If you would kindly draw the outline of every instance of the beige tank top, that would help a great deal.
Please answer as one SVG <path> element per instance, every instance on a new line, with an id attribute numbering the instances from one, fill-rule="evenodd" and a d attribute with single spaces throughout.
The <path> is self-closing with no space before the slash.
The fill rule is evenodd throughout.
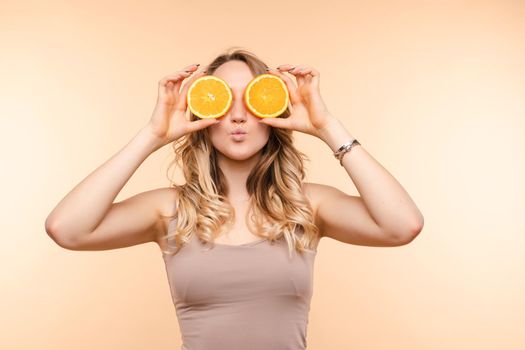
<path id="1" fill-rule="evenodd" d="M 204 243 L 194 234 L 191 240 L 174 255 L 163 254 L 170 289 L 178 320 L 182 338 L 182 350 L 231 350 L 236 349 L 265 350 L 304 350 L 307 346 L 306 340 L 309 311 L 313 288 L 313 269 L 317 250 L 307 250 L 302 255 L 298 252 L 289 257 L 287 241 L 283 238 L 271 244 L 265 239 L 239 245 L 230 245 L 215 243 L 214 247 Z"/>

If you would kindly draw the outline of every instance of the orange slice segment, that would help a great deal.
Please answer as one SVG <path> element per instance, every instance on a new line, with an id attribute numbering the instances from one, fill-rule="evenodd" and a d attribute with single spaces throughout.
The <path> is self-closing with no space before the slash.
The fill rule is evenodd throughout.
<path id="1" fill-rule="evenodd" d="M 225 114 L 229 109 L 232 103 L 232 94 L 231 90 L 225 81 L 215 76 L 210 75 L 206 76 L 203 76 L 195 80 L 190 86 L 187 93 L 187 103 L 190 111 L 198 117 L 204 119 L 213 118 L 217 118 Z"/>
<path id="2" fill-rule="evenodd" d="M 280 78 L 271 74 L 261 74 L 251 80 L 245 91 L 244 98 L 247 108 L 255 115 L 262 118 L 270 118 L 279 116 L 285 111 L 288 106 L 289 100 L 289 94 L 285 82 Z"/>

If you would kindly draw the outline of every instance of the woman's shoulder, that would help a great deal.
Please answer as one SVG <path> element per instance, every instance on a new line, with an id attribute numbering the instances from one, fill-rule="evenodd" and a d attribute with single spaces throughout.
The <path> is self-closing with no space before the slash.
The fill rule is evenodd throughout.
<path id="1" fill-rule="evenodd" d="M 159 212 L 164 216 L 173 216 L 175 213 L 175 205 L 178 194 L 178 188 L 175 186 L 166 187 L 158 188 L 159 194 Z"/>
<path id="2" fill-rule="evenodd" d="M 320 185 L 316 183 L 306 182 L 302 182 L 303 188 L 303 192 L 310 202 L 311 206 L 315 214 L 317 211 L 319 199 L 319 187 Z"/>

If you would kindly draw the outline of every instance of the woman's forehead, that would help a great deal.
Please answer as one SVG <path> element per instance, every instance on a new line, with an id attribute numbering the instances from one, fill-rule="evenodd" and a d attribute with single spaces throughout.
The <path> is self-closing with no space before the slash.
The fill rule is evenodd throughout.
<path id="1" fill-rule="evenodd" d="M 229 61 L 220 66 L 215 70 L 214 75 L 224 80 L 229 85 L 232 90 L 243 90 L 247 85 L 254 77 L 251 71 L 246 63 L 238 61 Z"/>

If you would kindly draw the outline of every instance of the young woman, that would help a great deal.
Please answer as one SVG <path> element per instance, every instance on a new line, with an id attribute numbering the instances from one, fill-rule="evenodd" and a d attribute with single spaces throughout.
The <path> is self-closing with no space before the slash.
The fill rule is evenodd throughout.
<path id="1" fill-rule="evenodd" d="M 46 219 L 46 231 L 57 244 L 70 250 L 108 250 L 150 242 L 156 242 L 162 252 L 183 339 L 182 349 L 305 349 L 307 324 L 313 285 L 313 264 L 321 236 L 346 243 L 371 246 L 397 246 L 409 243 L 423 228 L 423 216 L 403 188 L 354 138 L 337 118 L 330 114 L 320 95 L 318 71 L 311 67 L 283 65 L 271 70 L 255 55 L 245 50 L 238 49 L 218 56 L 204 71 L 196 73 L 197 65 L 191 65 L 160 80 L 156 105 L 151 119 L 126 146 L 82 181 L 59 203 Z M 361 196 L 351 196 L 331 186 L 304 182 L 303 154 L 293 146 L 293 130 L 321 138 L 335 154 L 334 166 L 343 166 L 356 186 Z M 174 149 L 176 163 L 181 163 L 186 183 L 147 191 L 115 203 L 116 196 L 139 166 L 152 153 L 170 142 Z M 186 97 L 189 84 L 204 74 L 216 75 L 226 81 L 233 91 L 233 103 L 228 113 L 217 119 L 202 120 L 190 113 L 189 121 L 185 116 L 187 110 Z M 244 89 L 251 79 L 263 73 L 275 74 L 285 81 L 292 105 L 278 118 L 259 118 L 249 112 L 243 101 Z M 245 131 L 244 137 L 232 137 L 232 131 Z M 181 88 L 182 81 L 188 78 L 186 84 Z"/>

